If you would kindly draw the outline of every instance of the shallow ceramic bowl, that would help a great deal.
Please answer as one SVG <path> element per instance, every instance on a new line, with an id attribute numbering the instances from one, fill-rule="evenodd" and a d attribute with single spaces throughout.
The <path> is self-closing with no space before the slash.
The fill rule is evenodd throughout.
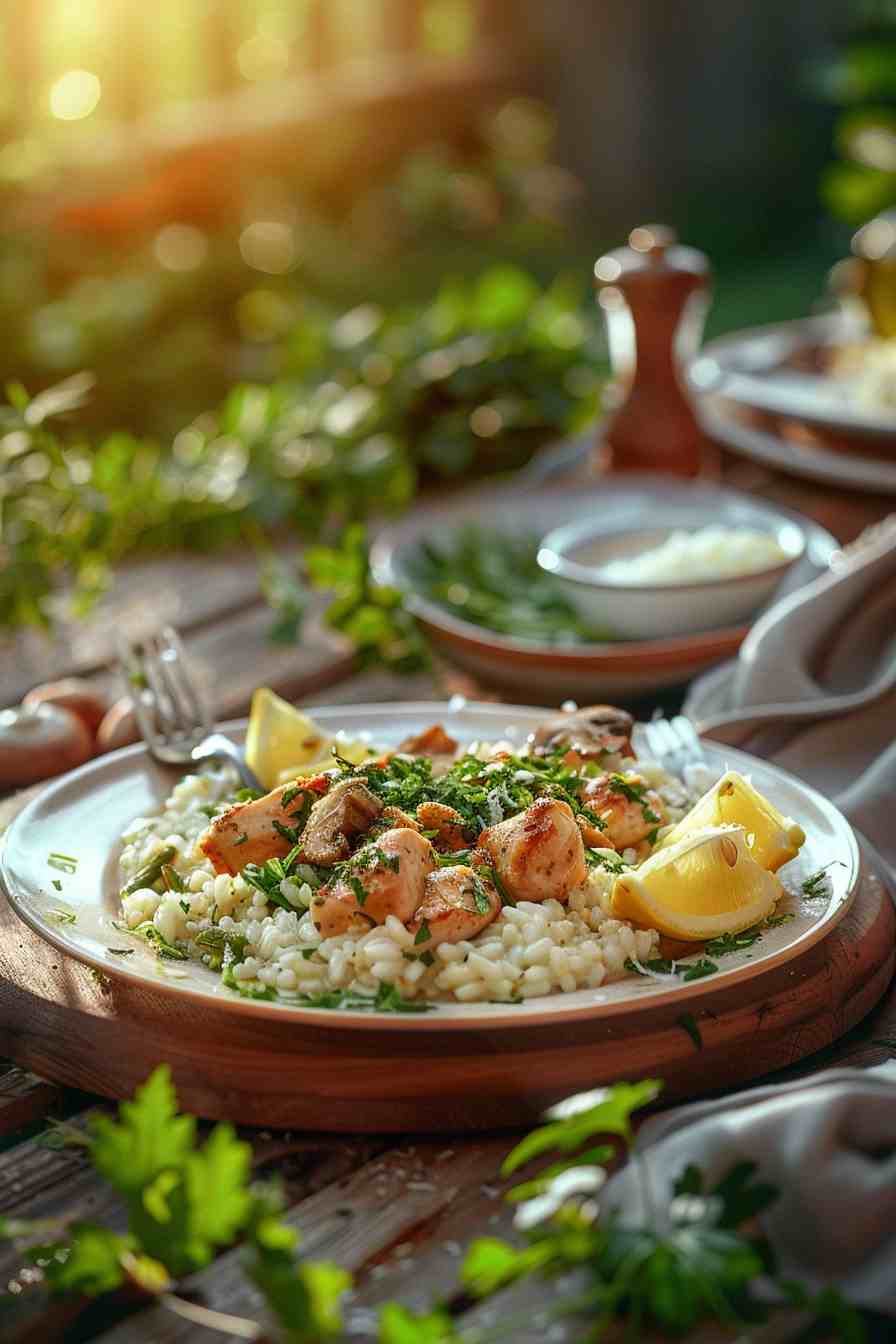
<path id="1" fill-rule="evenodd" d="M 547 533 L 537 558 L 541 567 L 561 581 L 568 596 L 585 619 L 608 626 L 628 639 L 667 638 L 726 628 L 748 620 L 768 600 L 806 549 L 806 536 L 801 526 L 771 510 L 751 520 L 753 528 L 774 537 L 785 556 L 776 564 L 745 574 L 687 581 L 626 583 L 606 576 L 601 571 L 607 564 L 660 546 L 674 531 L 705 526 L 709 520 L 703 509 L 689 523 L 684 519 L 671 526 L 615 529 L 607 519 L 585 519 Z"/>
<path id="2" fill-rule="evenodd" d="M 561 646 L 543 644 L 486 629 L 455 615 L 418 590 L 414 569 L 422 541 L 445 545 L 463 523 L 472 523 L 514 536 L 525 532 L 540 538 L 574 518 L 605 519 L 618 528 L 636 530 L 652 520 L 660 527 L 700 526 L 712 521 L 758 528 L 771 509 L 762 502 L 711 483 L 643 475 L 635 479 L 610 477 L 576 486 L 552 485 L 519 478 L 514 484 L 479 486 L 428 505 L 419 505 L 378 535 L 370 554 L 376 580 L 401 589 L 436 652 L 483 684 L 500 688 L 507 696 L 556 704 L 569 697 L 583 703 L 621 698 L 625 703 L 689 681 L 713 665 L 736 654 L 750 626 L 742 621 L 701 634 Z M 775 516 L 803 528 L 809 541 L 802 559 L 785 576 L 778 595 L 797 589 L 826 570 L 838 544 L 832 535 L 802 516 L 778 509 Z"/>

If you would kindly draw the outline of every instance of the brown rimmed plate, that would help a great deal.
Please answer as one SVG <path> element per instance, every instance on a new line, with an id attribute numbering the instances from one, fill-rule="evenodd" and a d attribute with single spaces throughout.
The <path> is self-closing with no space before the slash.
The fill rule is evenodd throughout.
<path id="1" fill-rule="evenodd" d="M 400 588 L 436 651 L 484 684 L 493 685 L 517 697 L 559 701 L 569 697 L 582 702 L 608 698 L 630 699 L 684 683 L 719 662 L 735 655 L 748 631 L 749 624 L 672 638 L 554 646 L 513 638 L 460 619 L 415 589 L 412 558 L 422 539 L 437 540 L 467 522 L 513 535 L 524 532 L 541 537 L 566 522 L 597 513 L 612 517 L 613 529 L 674 526 L 698 526 L 721 522 L 741 526 L 785 519 L 803 528 L 807 544 L 802 558 L 795 564 L 769 601 L 801 587 L 826 569 L 839 544 L 829 532 L 798 514 L 710 483 L 649 475 L 636 478 L 609 478 L 576 488 L 534 482 L 470 490 L 435 505 L 420 506 L 378 536 L 371 553 L 375 574 L 381 581 Z"/>

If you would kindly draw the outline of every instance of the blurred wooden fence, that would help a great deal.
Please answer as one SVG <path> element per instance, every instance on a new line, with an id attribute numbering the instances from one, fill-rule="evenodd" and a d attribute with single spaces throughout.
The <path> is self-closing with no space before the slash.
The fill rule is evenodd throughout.
<path id="1" fill-rule="evenodd" d="M 72 227 L 118 231 L 163 218 L 213 215 L 225 207 L 243 173 L 291 171 L 323 191 L 362 187 L 414 146 L 468 134 L 487 107 L 523 84 L 531 57 L 520 24 L 522 4 L 507 0 L 290 0 L 280 8 L 300 15 L 302 25 L 293 37 L 269 39 L 257 25 L 262 6 L 239 0 L 181 0 L 181 39 L 193 71 L 193 80 L 161 97 L 149 39 L 161 19 L 144 0 L 103 0 L 97 11 L 103 38 L 93 65 L 88 51 L 68 64 L 93 69 L 103 84 L 98 111 L 70 130 L 48 123 L 47 89 L 61 71 L 48 67 L 46 29 L 58 0 L 4 0 L 6 87 L 13 91 L 3 115 L 7 141 L 43 134 L 54 140 L 54 170 L 33 183 L 19 181 L 16 194 L 32 216 L 36 203 L 51 204 L 54 217 Z M 250 78 L 254 42 L 263 67 L 266 43 L 276 57 L 270 78 Z M 113 208 L 124 189 L 131 205 L 123 213 Z M 158 0 L 160 15 L 169 0 Z"/>

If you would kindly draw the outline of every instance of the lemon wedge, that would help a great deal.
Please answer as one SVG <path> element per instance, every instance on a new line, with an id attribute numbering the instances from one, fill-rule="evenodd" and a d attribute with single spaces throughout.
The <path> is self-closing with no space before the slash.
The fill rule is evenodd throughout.
<path id="1" fill-rule="evenodd" d="M 306 715 L 267 688 L 261 687 L 253 693 L 246 739 L 246 761 L 267 789 L 271 789 L 284 778 L 289 779 L 303 773 L 313 773 L 308 767 L 326 756 L 328 766 L 332 764 L 332 758 L 327 756 L 327 747 L 332 739 Z"/>
<path id="2" fill-rule="evenodd" d="M 790 818 L 784 816 L 739 773 L 729 770 L 661 840 L 658 849 L 665 850 L 693 832 L 733 823 L 744 828 L 753 857 L 762 867 L 774 872 L 797 855 L 806 838 L 803 829 Z"/>
<path id="3" fill-rule="evenodd" d="M 757 862 L 748 846 L 746 831 L 740 826 L 716 826 L 687 834 L 675 844 L 654 852 L 640 867 L 615 879 L 610 905 L 614 916 L 653 928 L 675 939 L 699 942 L 726 933 L 738 933 L 768 916 L 782 892 L 780 881 Z"/>

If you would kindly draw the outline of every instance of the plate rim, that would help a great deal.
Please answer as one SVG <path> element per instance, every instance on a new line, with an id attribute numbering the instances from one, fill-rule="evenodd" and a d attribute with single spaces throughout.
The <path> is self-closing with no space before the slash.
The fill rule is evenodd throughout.
<path id="1" fill-rule="evenodd" d="M 757 763 L 802 792 L 843 831 L 849 850 L 849 888 L 837 906 L 809 927 L 794 943 L 753 963 L 720 971 L 713 976 L 625 1000 L 537 1010 L 538 998 L 523 1002 L 526 1012 L 510 1011 L 509 1005 L 480 1003 L 458 1006 L 469 1009 L 469 1016 L 439 1017 L 438 1012 L 393 1014 L 341 1009 L 322 1010 L 222 994 L 162 978 L 152 979 L 121 964 L 113 964 L 67 939 L 64 925 L 51 928 L 29 910 L 26 900 L 19 897 L 7 861 L 7 844 L 16 829 L 26 827 L 34 811 L 56 792 L 111 767 L 149 756 L 142 742 L 100 756 L 47 782 L 13 819 L 0 839 L 0 886 L 15 914 L 43 940 L 67 956 L 138 988 L 155 990 L 181 1004 L 192 999 L 243 1017 L 324 1027 L 330 1030 L 472 1032 L 537 1029 L 555 1025 L 607 1020 L 632 1013 L 665 1009 L 742 983 L 799 958 L 840 924 L 856 898 L 861 872 L 861 858 L 854 829 L 838 808 L 818 791 L 776 764 L 710 740 L 703 743 L 713 752 L 720 751 L 743 769 Z M 369 716 L 402 712 L 424 716 L 483 711 L 492 714 L 544 715 L 555 711 L 535 706 L 469 701 L 457 706 L 447 701 L 400 701 L 302 707 L 311 715 L 352 711 Z M 249 720 L 242 718 L 216 725 L 224 733 L 241 733 Z M 543 996 L 555 1004 L 560 995 Z"/>

